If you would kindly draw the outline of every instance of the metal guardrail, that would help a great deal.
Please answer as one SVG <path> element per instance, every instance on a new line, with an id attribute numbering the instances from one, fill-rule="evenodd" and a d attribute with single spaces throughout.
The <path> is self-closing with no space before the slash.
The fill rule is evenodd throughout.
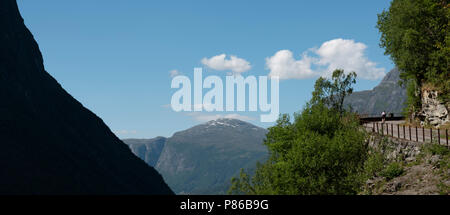
<path id="1" fill-rule="evenodd" d="M 364 124 L 365 128 L 374 133 L 377 133 L 385 136 L 412 141 L 424 143 L 436 143 L 440 145 L 445 145 L 449 148 L 449 133 L 448 129 L 436 129 L 420 127 L 414 127 L 397 124 L 385 123 L 371 122 L 373 123 L 368 123 Z"/>
<path id="2" fill-rule="evenodd" d="M 382 118 L 381 113 L 357 113 L 357 115 L 361 118 Z M 404 117 L 403 113 L 388 113 L 390 112 L 386 113 L 386 118 L 399 117 L 403 117 L 404 119 Z"/>
<path id="3" fill-rule="evenodd" d="M 363 124 L 373 122 L 379 122 L 383 120 L 383 118 L 381 117 L 370 117 L 362 118 L 360 117 L 359 119 L 361 124 Z M 396 121 L 405 120 L 405 117 L 401 116 L 395 117 L 395 116 L 393 117 L 387 117 L 386 116 L 385 121 Z"/>
<path id="4" fill-rule="evenodd" d="M 382 118 L 381 114 L 358 114 L 359 119 L 361 124 L 363 124 L 371 122 L 376 122 L 383 121 L 383 116 Z M 396 121 L 403 120 L 406 118 L 400 113 L 389 113 L 384 117 L 385 121 Z"/>

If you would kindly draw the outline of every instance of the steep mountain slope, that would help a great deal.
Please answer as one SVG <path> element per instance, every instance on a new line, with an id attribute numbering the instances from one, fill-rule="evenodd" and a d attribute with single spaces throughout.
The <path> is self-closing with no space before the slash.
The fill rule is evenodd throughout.
<path id="1" fill-rule="evenodd" d="M 172 194 L 171 190 L 165 183 L 158 172 L 134 155 L 128 147 L 111 132 L 101 119 L 84 107 L 67 93 L 44 69 L 42 57 L 39 48 L 32 35 L 25 26 L 21 17 L 15 0 L 1 0 L 0 5 L 0 156 L 0 194 Z"/>
<path id="2" fill-rule="evenodd" d="M 161 137 L 155 137 L 157 138 L 149 139 L 124 139 L 123 142 L 128 145 L 134 154 L 143 160 L 152 167 L 155 166 L 160 156 L 166 142 L 167 138 Z"/>
<path id="3" fill-rule="evenodd" d="M 361 114 L 365 114 L 374 115 L 379 114 L 383 111 L 390 113 L 401 114 L 405 105 L 406 97 L 406 91 L 405 87 L 401 87 L 398 83 L 400 81 L 399 72 L 397 68 L 395 68 L 388 73 L 381 82 L 381 83 L 372 90 L 365 91 L 355 92 L 349 96 L 345 99 L 344 104 L 347 108 L 348 104 L 352 107 L 353 111 L 357 112 Z"/>
<path id="4" fill-rule="evenodd" d="M 219 119 L 217 120 L 208 122 L 174 134 L 171 138 L 167 139 L 163 150 L 156 165 L 156 169 L 161 173 L 168 184 L 176 193 L 193 194 L 220 194 L 227 192 L 231 177 L 236 176 L 242 167 L 247 169 L 255 167 L 256 162 L 265 160 L 267 156 L 267 150 L 263 143 L 267 130 L 239 120 L 231 119 Z"/>

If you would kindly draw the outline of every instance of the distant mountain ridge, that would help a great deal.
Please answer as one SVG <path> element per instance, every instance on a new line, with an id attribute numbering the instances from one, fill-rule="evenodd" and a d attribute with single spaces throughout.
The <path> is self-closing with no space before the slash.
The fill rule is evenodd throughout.
<path id="1" fill-rule="evenodd" d="M 407 96 L 406 93 L 406 88 L 399 85 L 400 77 L 399 78 L 400 73 L 398 69 L 395 68 L 389 72 L 383 79 L 373 90 L 369 90 L 357 92 L 354 93 L 345 98 L 344 103 L 345 107 L 351 106 L 353 111 L 362 114 L 377 115 L 384 111 L 390 113 L 401 114 L 406 105 L 405 104 Z"/>
<path id="2" fill-rule="evenodd" d="M 45 71 L 42 56 L 38 46 L 31 33 L 25 26 L 15 0 L 0 0 L 0 7 L 0 159 L 0 195 L 11 194 L 44 195 L 67 194 L 75 195 L 84 194 L 107 195 L 139 194 L 143 195 L 156 194 L 174 194 L 158 172 L 134 155 L 128 147 L 112 133 L 102 120 L 72 97 Z"/>
<path id="3" fill-rule="evenodd" d="M 253 125 L 246 122 L 234 119 L 218 119 L 201 124 L 180 132 L 176 132 L 172 137 L 165 139 L 164 147 L 159 156 L 155 168 L 161 173 L 168 184 L 176 193 L 183 194 L 225 194 L 230 184 L 230 181 L 233 176 L 237 176 L 241 168 L 248 169 L 252 169 L 258 161 L 264 161 L 268 155 L 267 149 L 263 144 L 267 130 Z M 159 147 L 153 147 L 148 145 L 159 143 L 155 139 L 138 141 L 131 139 L 125 139 L 124 142 L 128 144 L 139 157 L 151 165 L 151 160 L 146 158 L 149 155 L 158 156 Z M 158 139 L 162 141 L 163 137 Z"/>
<path id="4" fill-rule="evenodd" d="M 163 149 L 165 144 L 167 140 L 167 138 L 163 137 L 155 137 L 157 138 L 149 139 L 125 139 L 124 141 L 130 148 L 134 154 L 143 160 L 148 164 L 153 167 L 155 166 L 158 161 Z"/>

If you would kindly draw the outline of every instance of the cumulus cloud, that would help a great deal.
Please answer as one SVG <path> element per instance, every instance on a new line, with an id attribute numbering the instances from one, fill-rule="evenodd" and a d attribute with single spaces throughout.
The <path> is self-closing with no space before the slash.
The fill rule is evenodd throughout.
<path id="1" fill-rule="evenodd" d="M 308 56 L 304 52 L 302 59 L 298 60 L 294 59 L 292 51 L 287 50 L 282 50 L 277 52 L 274 56 L 266 59 L 266 66 L 271 70 L 269 76 L 277 76 L 281 79 L 302 79 L 309 78 L 313 77 L 317 75 L 311 68 L 311 64 L 313 59 Z"/>
<path id="2" fill-rule="evenodd" d="M 169 71 L 169 73 L 170 77 L 174 77 L 180 75 L 180 72 L 177 70 L 173 70 Z"/>
<path id="3" fill-rule="evenodd" d="M 357 43 L 352 40 L 336 39 L 323 43 L 319 49 L 315 50 L 315 52 L 319 57 L 317 64 L 327 66 L 325 72 L 331 74 L 332 71 L 336 69 L 341 68 L 347 71 L 355 71 L 361 79 L 377 79 L 382 78 L 385 74 L 385 68 L 377 68 L 375 63 L 369 60 L 365 55 L 366 45 L 362 43 Z"/>
<path id="4" fill-rule="evenodd" d="M 186 114 L 194 118 L 194 120 L 201 122 L 205 122 L 222 118 L 237 119 L 244 121 L 251 121 L 255 120 L 255 119 L 251 117 L 238 114 L 206 114 L 199 112 L 190 112 Z"/>
<path id="5" fill-rule="evenodd" d="M 212 69 L 220 71 L 230 70 L 231 71 L 235 74 L 240 74 L 247 71 L 251 69 L 251 66 L 249 62 L 244 59 L 231 55 L 229 59 L 225 58 L 228 56 L 226 54 L 222 54 L 220 55 L 214 56 L 210 58 L 204 58 L 201 60 L 202 64 Z"/>
<path id="6" fill-rule="evenodd" d="M 335 69 L 343 69 L 347 72 L 356 72 L 359 78 L 371 80 L 382 78 L 385 74 L 385 68 L 377 68 L 377 64 L 369 60 L 365 53 L 367 46 L 362 43 L 356 42 L 353 40 L 335 39 L 323 43 L 319 48 L 313 48 L 308 51 L 303 53 L 301 58 L 298 60 L 295 59 L 292 52 L 288 50 L 283 50 L 279 51 L 273 56 L 266 59 L 266 64 L 270 72 L 269 76 L 278 76 L 282 79 L 303 79 L 320 76 L 324 76 L 329 77 Z"/>

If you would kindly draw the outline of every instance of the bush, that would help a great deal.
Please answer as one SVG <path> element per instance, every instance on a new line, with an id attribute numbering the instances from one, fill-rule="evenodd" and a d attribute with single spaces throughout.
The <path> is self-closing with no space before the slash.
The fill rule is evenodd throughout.
<path id="1" fill-rule="evenodd" d="M 367 178 L 370 178 L 378 175 L 384 168 L 385 159 L 383 154 L 381 152 L 377 151 L 373 151 L 369 156 L 366 161 L 364 165 L 364 170 Z"/>
<path id="2" fill-rule="evenodd" d="M 425 146 L 425 151 L 431 154 L 432 155 L 436 155 L 445 156 L 449 154 L 450 150 L 445 146 L 434 144 L 430 144 Z"/>
<path id="3" fill-rule="evenodd" d="M 390 180 L 394 178 L 402 175 L 404 171 L 403 167 L 402 166 L 399 162 L 395 162 L 391 163 L 379 174 L 384 177 L 388 180 Z"/>

